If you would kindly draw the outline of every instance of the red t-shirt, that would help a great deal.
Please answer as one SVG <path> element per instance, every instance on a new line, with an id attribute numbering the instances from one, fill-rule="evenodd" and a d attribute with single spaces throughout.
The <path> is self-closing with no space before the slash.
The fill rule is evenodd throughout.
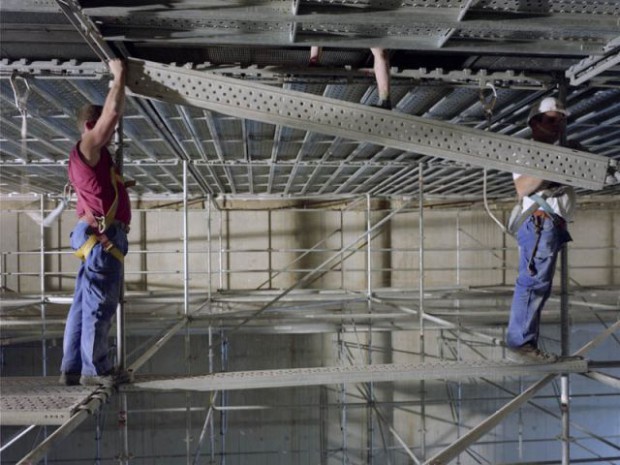
<path id="1" fill-rule="evenodd" d="M 115 192 L 110 177 L 110 169 L 114 165 L 111 155 L 105 146 L 101 150 L 100 159 L 95 167 L 89 166 L 85 161 L 80 151 L 79 152 L 79 143 L 71 150 L 68 168 L 69 178 L 77 193 L 78 198 L 77 205 L 77 214 L 79 218 L 86 214 L 87 208 L 96 216 L 102 216 L 107 213 L 115 198 Z M 131 220 L 131 208 L 128 194 L 123 182 L 116 181 L 118 191 L 118 201 L 115 219 L 129 225 Z M 115 172 L 118 173 L 118 169 L 114 167 Z"/>

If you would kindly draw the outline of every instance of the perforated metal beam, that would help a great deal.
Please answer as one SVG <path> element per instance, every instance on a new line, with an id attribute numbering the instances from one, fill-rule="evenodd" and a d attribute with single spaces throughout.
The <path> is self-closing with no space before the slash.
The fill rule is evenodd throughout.
<path id="1" fill-rule="evenodd" d="M 330 367 L 222 373 L 202 376 L 140 381 L 133 384 L 120 386 L 122 390 L 177 390 L 200 391 L 233 390 L 267 388 L 355 383 L 434 379 L 461 379 L 470 377 L 519 376 L 529 376 L 538 374 L 563 373 L 582 373 L 587 371 L 587 361 L 572 359 L 550 364 L 521 364 L 504 361 L 447 361 L 419 364 L 382 364 L 363 366 Z"/>
<path id="2" fill-rule="evenodd" d="M 614 161 L 602 156 L 496 134 L 361 105 L 235 79 L 179 67 L 138 60 L 129 59 L 127 86 L 133 94 L 174 104 L 190 105 L 242 118 L 247 118 L 381 145 L 483 167 L 532 175 L 574 186 L 597 190 L 604 186 L 607 169 Z"/>

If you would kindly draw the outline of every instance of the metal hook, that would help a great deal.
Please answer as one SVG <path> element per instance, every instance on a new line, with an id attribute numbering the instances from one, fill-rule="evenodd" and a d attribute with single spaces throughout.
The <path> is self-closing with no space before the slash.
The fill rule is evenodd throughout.
<path id="1" fill-rule="evenodd" d="M 486 82 L 484 87 L 480 88 L 479 96 L 480 102 L 482 105 L 487 119 L 490 119 L 493 113 L 493 110 L 497 101 L 497 92 L 496 88 L 492 82 Z"/>
<path id="2" fill-rule="evenodd" d="M 10 78 L 10 82 L 12 89 L 14 93 L 15 103 L 19 111 L 23 114 L 27 110 L 26 105 L 29 96 L 31 92 L 31 88 L 28 79 L 24 76 L 20 74 L 15 70 L 12 74 Z M 20 81 L 23 82 L 23 89 L 20 89 L 19 84 Z"/>
<path id="3" fill-rule="evenodd" d="M 26 77 L 18 73 L 15 69 L 10 78 L 10 82 L 13 92 L 14 92 L 15 104 L 22 117 L 21 136 L 21 151 L 23 160 L 27 163 L 29 162 L 27 148 L 27 101 L 31 91 L 30 84 Z M 23 82 L 21 89 L 19 82 Z"/>
<path id="4" fill-rule="evenodd" d="M 67 202 L 71 200 L 70 199 L 72 194 L 72 185 L 69 181 L 68 183 L 66 183 L 63 189 L 63 200 Z"/>

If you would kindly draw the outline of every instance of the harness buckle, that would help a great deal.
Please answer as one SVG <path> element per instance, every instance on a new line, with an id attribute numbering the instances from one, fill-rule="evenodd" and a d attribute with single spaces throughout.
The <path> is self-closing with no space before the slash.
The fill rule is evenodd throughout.
<path id="1" fill-rule="evenodd" d="M 96 222 L 97 228 L 97 230 L 99 234 L 103 234 L 106 229 L 107 229 L 106 220 L 105 216 L 102 216 L 98 217 L 93 215 L 94 218 Z"/>

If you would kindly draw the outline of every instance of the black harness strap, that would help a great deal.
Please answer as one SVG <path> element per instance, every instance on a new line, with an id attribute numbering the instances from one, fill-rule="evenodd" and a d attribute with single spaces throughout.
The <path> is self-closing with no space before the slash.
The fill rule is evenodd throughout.
<path id="1" fill-rule="evenodd" d="M 528 270 L 531 276 L 536 275 L 537 271 L 534 262 L 534 258 L 536 254 L 538 248 L 542 233 L 545 216 L 532 216 L 535 225 L 536 241 L 530 258 L 528 262 Z"/>

